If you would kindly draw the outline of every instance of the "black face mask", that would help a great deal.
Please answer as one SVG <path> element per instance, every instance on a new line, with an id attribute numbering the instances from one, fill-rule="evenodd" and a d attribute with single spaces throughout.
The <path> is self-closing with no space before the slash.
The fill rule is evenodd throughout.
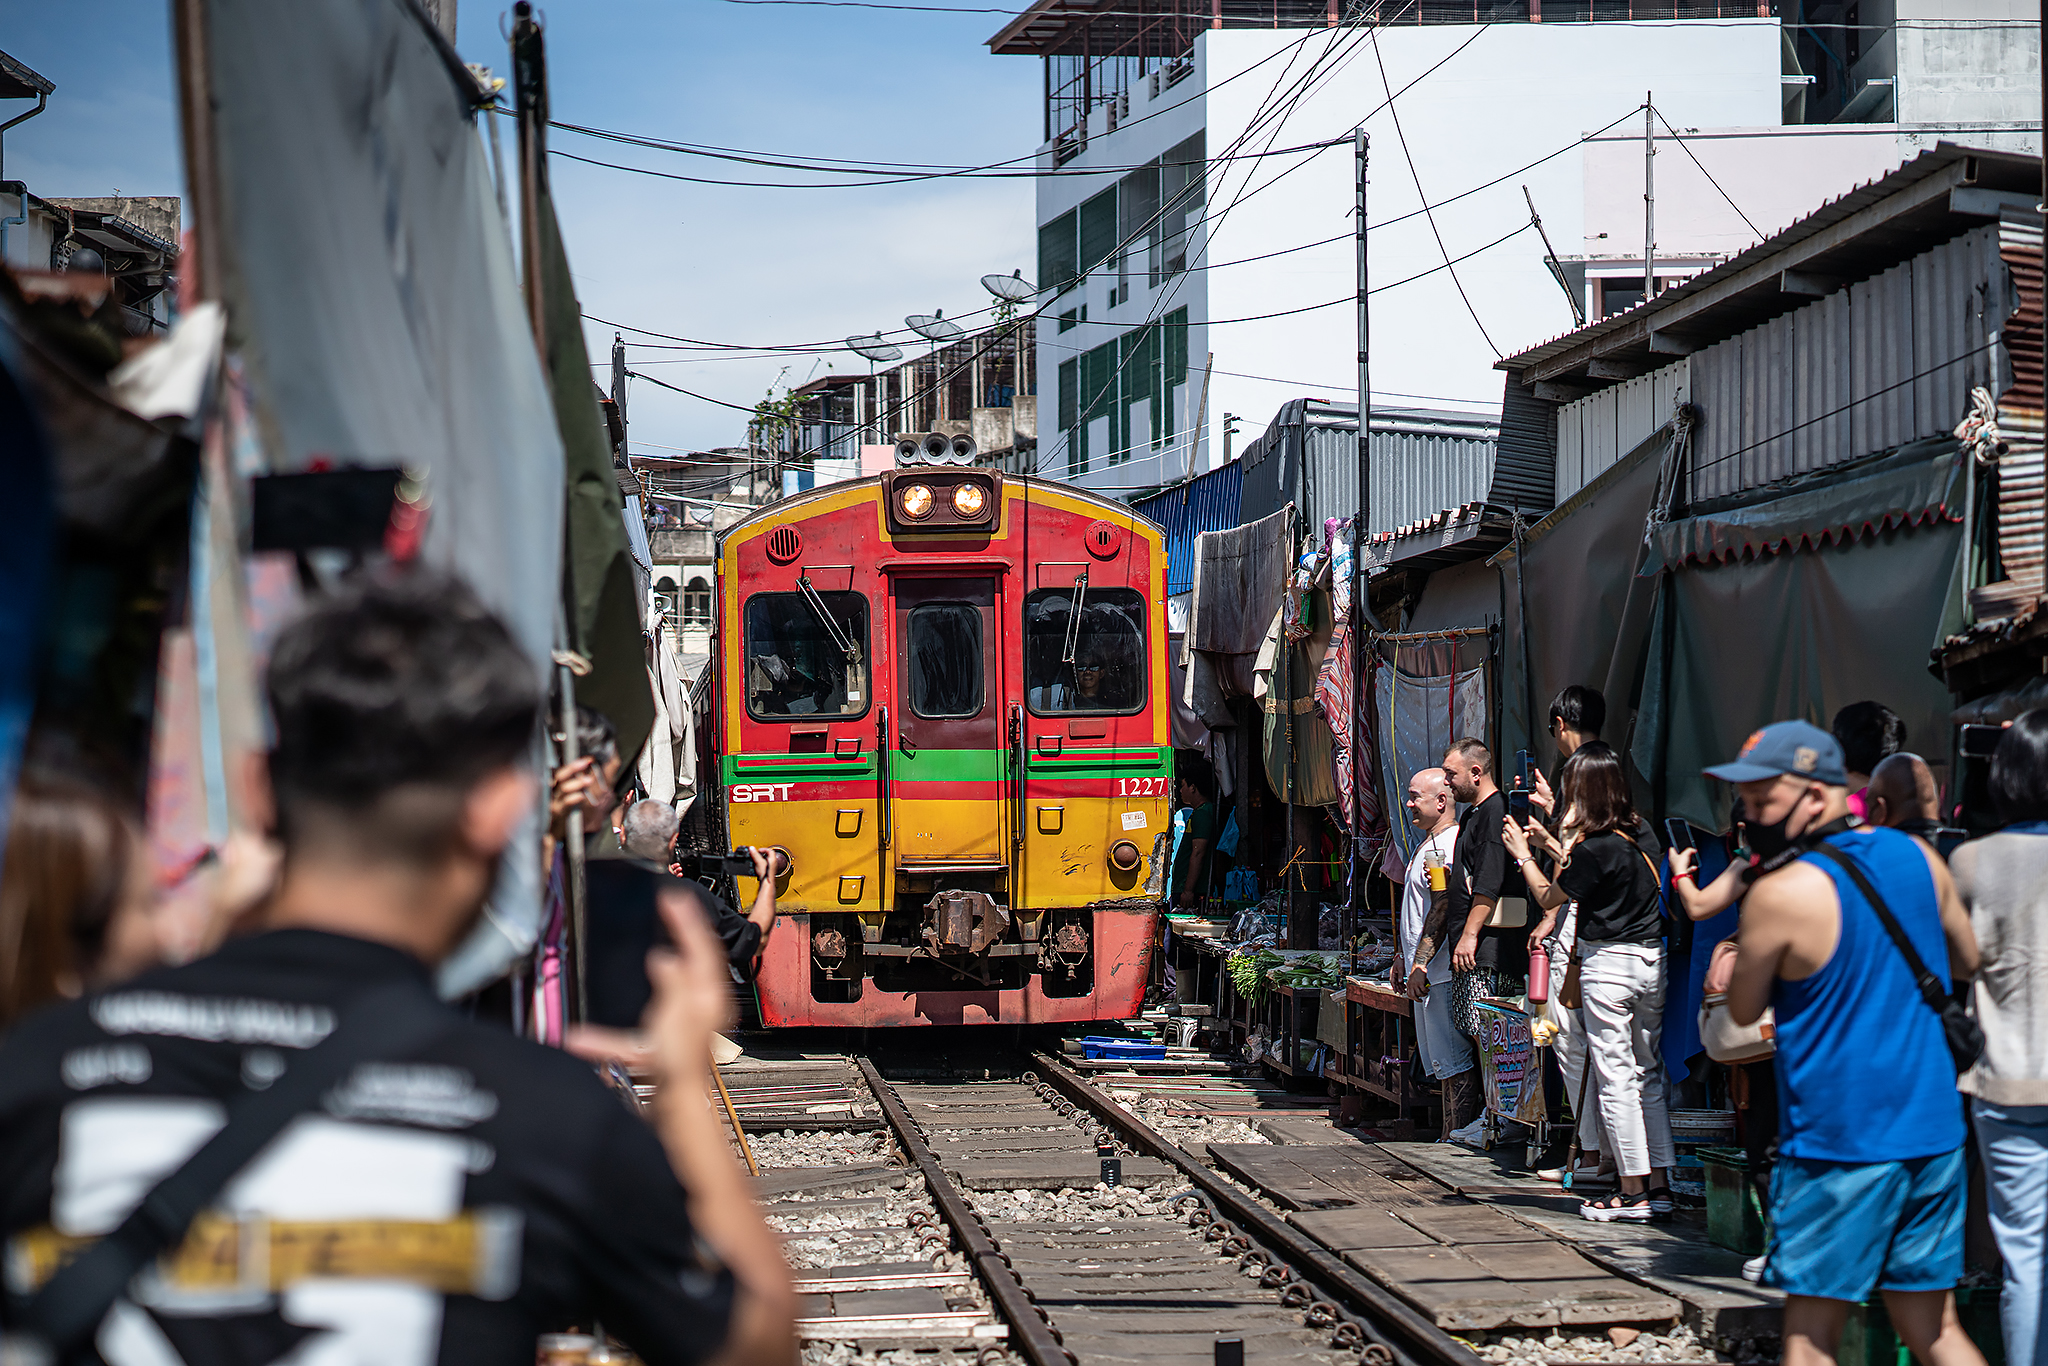
<path id="1" fill-rule="evenodd" d="M 1747 847 L 1758 859 L 1767 862 L 1797 843 L 1786 831 L 1791 813 L 1789 809 L 1784 818 L 1772 823 L 1766 823 L 1752 817 L 1743 826 Z"/>
<path id="2" fill-rule="evenodd" d="M 1817 826 L 1811 826 L 1795 838 L 1788 833 L 1787 826 L 1792 811 L 1788 810 L 1786 816 L 1775 822 L 1765 823 L 1752 816 L 1742 826 L 1748 848 L 1759 859 L 1744 875 L 1750 881 L 1763 874 L 1774 871 L 1794 861 L 1828 836 L 1853 828 L 1856 823 L 1853 817 L 1844 816 Z"/>

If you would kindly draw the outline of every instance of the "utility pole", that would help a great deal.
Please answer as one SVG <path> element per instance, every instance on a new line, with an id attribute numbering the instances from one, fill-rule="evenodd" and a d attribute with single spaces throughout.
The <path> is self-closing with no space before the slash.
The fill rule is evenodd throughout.
<path id="1" fill-rule="evenodd" d="M 1236 415 L 1226 412 L 1221 415 L 1223 446 L 1223 463 L 1228 464 L 1233 458 L 1233 448 L 1238 420 Z"/>
<path id="2" fill-rule="evenodd" d="M 1646 91 L 1645 110 L 1645 245 L 1644 286 L 1645 303 L 1655 296 L 1654 211 L 1654 158 L 1655 154 L 1653 94 Z"/>
<path id="3" fill-rule="evenodd" d="M 529 317 L 544 376 L 553 374 L 546 332 L 546 301 L 541 228 L 545 187 L 545 129 L 548 118 L 543 30 L 534 18 L 529 0 L 516 3 L 510 41 L 520 160 L 520 244 L 522 275 Z M 563 843 L 568 897 L 571 968 L 567 1017 L 572 1022 L 587 1019 L 585 826 L 580 802 L 567 813 Z M 568 661 L 578 643 L 571 637 L 568 606 L 562 601 L 556 611 L 555 696 L 560 741 L 553 759 L 559 765 L 573 764 L 580 756 L 574 674 Z"/>
<path id="4" fill-rule="evenodd" d="M 611 397 L 619 415 L 620 427 L 620 444 L 616 456 L 620 464 L 629 466 L 628 447 L 626 437 L 627 423 L 626 349 L 620 334 L 615 332 L 611 356 Z"/>
<path id="5" fill-rule="evenodd" d="M 1367 231 L 1367 201 L 1369 137 L 1362 125 L 1355 134 L 1355 221 L 1358 438 L 1356 451 L 1358 495 L 1352 526 L 1353 554 L 1351 601 L 1348 626 L 1353 668 L 1349 745 L 1350 799 L 1349 889 L 1343 933 L 1347 970 L 1357 970 L 1354 942 L 1366 908 L 1366 869 L 1362 762 L 1365 751 L 1365 628 L 1368 573 L 1365 558 L 1369 510 L 1371 503 L 1370 436 L 1371 397 L 1369 363 L 1370 342 Z"/>

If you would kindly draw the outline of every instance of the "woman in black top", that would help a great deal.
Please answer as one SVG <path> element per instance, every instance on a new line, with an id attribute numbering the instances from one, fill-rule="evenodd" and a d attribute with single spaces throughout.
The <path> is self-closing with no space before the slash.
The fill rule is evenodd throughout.
<path id="1" fill-rule="evenodd" d="M 1532 899 L 1545 910 L 1544 933 L 1566 900 L 1577 902 L 1577 940 L 1571 952 L 1579 967 L 1583 1022 L 1598 1092 L 1602 1124 L 1615 1152 L 1622 1189 L 1607 1200 L 1587 1202 L 1580 1212 L 1590 1220 L 1644 1222 L 1668 1217 L 1673 1209 L 1667 1174 L 1674 1161 L 1661 1050 L 1665 976 L 1659 846 L 1633 807 L 1626 775 L 1613 749 L 1596 740 L 1578 749 L 1562 768 L 1559 795 L 1565 814 L 1558 841 L 1533 822 L 1526 830 L 1511 818 L 1504 823 L 1503 842 L 1525 876 Z M 1531 858 L 1531 838 L 1556 856 L 1556 876 L 1548 878 Z"/>

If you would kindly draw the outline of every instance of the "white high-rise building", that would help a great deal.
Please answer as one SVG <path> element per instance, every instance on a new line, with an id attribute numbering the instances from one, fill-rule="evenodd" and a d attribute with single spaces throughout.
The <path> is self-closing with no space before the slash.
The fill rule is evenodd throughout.
<path id="1" fill-rule="evenodd" d="M 994 52 L 1038 56 L 1046 68 L 1039 190 L 1039 472 L 1129 497 L 1221 460 L 1223 415 L 1235 414 L 1238 449 L 1291 397 L 1351 398 L 1356 384 L 1353 129 L 1369 134 L 1370 306 L 1375 407 L 1498 409 L 1498 358 L 1575 326 L 1574 302 L 1601 315 L 1642 298 L 1645 96 L 1654 104 L 1655 167 L 1668 186 L 1656 219 L 1659 288 L 1697 272 L 1935 140 L 2039 146 L 2038 43 L 2032 19 L 2003 0 L 1950 0 L 1938 16 L 1862 13 L 1852 4 L 1780 19 L 1773 4 L 1650 5 L 1530 0 L 1485 4 L 1392 0 L 1359 19 L 1330 0 L 1119 0 L 1111 7 L 1042 0 L 989 41 Z M 1767 154 L 1713 133 L 1775 131 Z M 1530 216 L 1532 202 L 1560 264 L 1554 272 Z M 1903 107 L 1919 122 L 1872 127 Z"/>

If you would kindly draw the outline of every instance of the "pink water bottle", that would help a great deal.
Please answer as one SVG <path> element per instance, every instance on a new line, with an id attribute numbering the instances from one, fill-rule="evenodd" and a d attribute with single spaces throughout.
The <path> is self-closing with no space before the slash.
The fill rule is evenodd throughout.
<path id="1" fill-rule="evenodd" d="M 1539 945 L 1530 950 L 1527 998 L 1531 1004 L 1540 1004 L 1547 1002 L 1550 996 L 1550 960 L 1546 949 Z"/>

